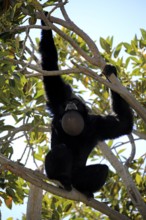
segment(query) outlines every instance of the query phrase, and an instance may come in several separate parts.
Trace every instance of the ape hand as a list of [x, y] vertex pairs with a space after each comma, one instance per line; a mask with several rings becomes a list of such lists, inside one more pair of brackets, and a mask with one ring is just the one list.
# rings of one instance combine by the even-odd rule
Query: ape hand
[[115, 74], [116, 78], [117, 76], [117, 71], [115, 67], [115, 66], [110, 65], [106, 65], [103, 70], [103, 74], [108, 78], [112, 73]]

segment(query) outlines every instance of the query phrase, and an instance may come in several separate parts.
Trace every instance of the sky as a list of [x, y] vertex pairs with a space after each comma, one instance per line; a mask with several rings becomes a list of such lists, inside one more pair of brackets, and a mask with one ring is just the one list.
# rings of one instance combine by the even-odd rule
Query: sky
[[[114, 36], [114, 43], [115, 45], [123, 41], [126, 42], [130, 42], [135, 35], [140, 36], [140, 28], [146, 29], [146, 0], [99, 0], [68, 0], [69, 2], [66, 7], [67, 12], [74, 23], [75, 23], [82, 29], [94, 40], [98, 42], [100, 37], [106, 38], [108, 36]], [[13, 220], [21, 220], [23, 211], [25, 213], [26, 206], [13, 206], [13, 210], [8, 210], [3, 205], [1, 209], [2, 215], [2, 219], [0, 220], [5, 220], [9, 217], [13, 217]], [[38, 37], [38, 32], [33, 31], [34, 37]], [[53, 15], [60, 16], [59, 12]]]
[[135, 34], [140, 34], [140, 28], [146, 28], [146, 0], [110, 0], [112, 1], [106, 0], [101, 0], [103, 1], [95, 0], [86, 1], [84, 0], [70, 0], [66, 8], [69, 15], [72, 20], [90, 36], [93, 40], [97, 40], [101, 37], [113, 36], [116, 43], [123, 41], [129, 41], [133, 38]]

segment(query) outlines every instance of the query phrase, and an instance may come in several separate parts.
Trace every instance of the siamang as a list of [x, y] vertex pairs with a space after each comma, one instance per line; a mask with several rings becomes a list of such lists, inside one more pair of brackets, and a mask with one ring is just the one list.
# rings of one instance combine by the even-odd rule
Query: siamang
[[[111, 91], [113, 114], [105, 116], [91, 114], [83, 101], [76, 96], [74, 94], [70, 85], [64, 82], [61, 76], [56, 75], [52, 76], [44, 76], [43, 79], [44, 87], [47, 98], [47, 106], [53, 116], [52, 122], [51, 143], [51, 149], [45, 159], [45, 168], [48, 178], [58, 180], [66, 190], [71, 190], [73, 187], [88, 196], [93, 196], [93, 193], [99, 190], [104, 184], [108, 175], [108, 166], [103, 164], [90, 165], [86, 166], [86, 162], [89, 155], [98, 142], [108, 139], [113, 139], [123, 135], [128, 134], [132, 131], [133, 121], [132, 111], [126, 102], [120, 95], [113, 91]], [[58, 57], [52, 34], [52, 30], [42, 30], [39, 49], [41, 54], [41, 59], [42, 69], [47, 71], [58, 70]], [[117, 77], [117, 72], [115, 67], [111, 65], [106, 65], [103, 71], [107, 78], [110, 74], [114, 73]], [[41, 25], [44, 25], [43, 20]]]

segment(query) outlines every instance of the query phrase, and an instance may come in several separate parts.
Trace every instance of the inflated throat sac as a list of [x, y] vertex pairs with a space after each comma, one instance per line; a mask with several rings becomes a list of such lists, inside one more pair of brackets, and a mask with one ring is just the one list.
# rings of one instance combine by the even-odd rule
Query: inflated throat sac
[[84, 120], [81, 114], [78, 112], [74, 110], [69, 110], [71, 111], [67, 111], [64, 115], [61, 122], [62, 127], [65, 132], [66, 133], [71, 136], [75, 136], [80, 135], [84, 128]]

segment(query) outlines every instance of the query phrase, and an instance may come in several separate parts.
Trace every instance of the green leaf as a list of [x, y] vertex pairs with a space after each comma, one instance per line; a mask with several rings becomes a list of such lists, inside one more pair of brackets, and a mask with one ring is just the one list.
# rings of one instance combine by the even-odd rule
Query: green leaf
[[146, 30], [142, 29], [140, 29], [143, 39], [146, 40]]
[[111, 147], [113, 143], [113, 140], [109, 140], [108, 142], [108, 146]]
[[34, 153], [33, 155], [35, 159], [40, 161], [44, 161], [41, 154]]
[[68, 201], [67, 200], [64, 204], [64, 207], [63, 212], [67, 212], [71, 209], [72, 205], [72, 202]]
[[7, 194], [13, 198], [14, 196], [15, 198], [15, 193], [13, 189], [11, 188], [7, 188], [6, 191]]
[[32, 25], [36, 24], [37, 19], [36, 18], [35, 16], [31, 17], [29, 19], [29, 24]]
[[121, 44], [118, 44], [114, 52], [114, 58], [117, 58], [121, 50], [123, 43], [119, 43]]
[[4, 86], [5, 80], [4, 76], [2, 75], [0, 75], [0, 88], [2, 88]]
[[10, 125], [7, 125], [0, 127], [1, 132], [2, 131], [6, 131], [14, 129], [14, 127]]
[[136, 173], [136, 182], [139, 186], [142, 181], [142, 179], [139, 173]]
[[100, 44], [103, 49], [108, 53], [110, 52], [110, 45], [109, 44], [104, 38], [100, 37]]
[[127, 149], [122, 149], [118, 151], [118, 154], [124, 153], [123, 152]]

